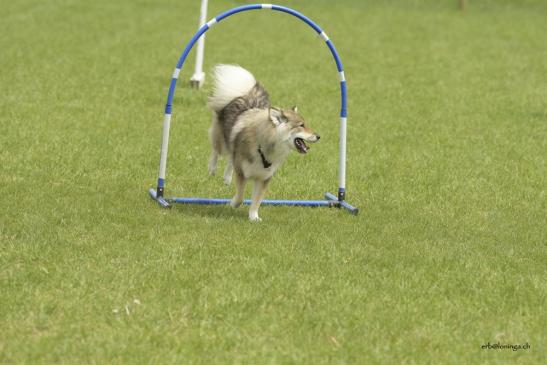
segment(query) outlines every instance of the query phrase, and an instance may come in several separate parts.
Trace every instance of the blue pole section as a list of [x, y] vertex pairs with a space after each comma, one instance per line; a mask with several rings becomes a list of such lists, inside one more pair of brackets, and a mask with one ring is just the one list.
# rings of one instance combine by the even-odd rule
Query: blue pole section
[[215, 17], [216, 21], [219, 22], [228, 17], [237, 13], [239, 13], [245, 11], [263, 9], [263, 4], [252, 4], [250, 5], [246, 5], [234, 8], [224, 12]]
[[274, 10], [290, 14], [300, 19], [313, 28], [316, 32], [320, 34], [322, 31], [321, 27], [314, 22], [310, 19], [309, 18], [293, 9], [278, 5], [272, 5], [271, 9]]

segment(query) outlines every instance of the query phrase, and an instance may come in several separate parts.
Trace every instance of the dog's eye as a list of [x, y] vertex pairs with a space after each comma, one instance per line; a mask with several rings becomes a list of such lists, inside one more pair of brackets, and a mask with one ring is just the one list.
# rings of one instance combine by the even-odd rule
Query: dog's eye
[[300, 124], [299, 127], [303, 128], [304, 126], [304, 124]]

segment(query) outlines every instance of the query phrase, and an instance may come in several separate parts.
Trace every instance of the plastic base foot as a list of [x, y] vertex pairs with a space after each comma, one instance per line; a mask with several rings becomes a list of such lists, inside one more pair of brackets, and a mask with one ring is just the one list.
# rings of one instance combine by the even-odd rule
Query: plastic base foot
[[171, 206], [169, 202], [163, 197], [161, 196], [159, 197], [158, 198], [156, 189], [151, 188], [150, 190], [149, 188], [149, 194], [153, 200], [155, 200], [161, 207], [166, 208], [171, 208]]

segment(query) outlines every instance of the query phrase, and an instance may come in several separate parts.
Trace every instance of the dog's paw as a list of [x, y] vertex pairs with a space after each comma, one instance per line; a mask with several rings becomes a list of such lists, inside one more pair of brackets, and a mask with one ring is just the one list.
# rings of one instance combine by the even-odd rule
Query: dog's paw
[[241, 200], [236, 200], [234, 197], [230, 202], [230, 206], [233, 208], [239, 208], [237, 207], [241, 206], [242, 202]]
[[258, 215], [257, 213], [253, 214], [251, 214], [253, 213], [249, 214], [249, 220], [252, 222], [261, 222], [262, 220]]

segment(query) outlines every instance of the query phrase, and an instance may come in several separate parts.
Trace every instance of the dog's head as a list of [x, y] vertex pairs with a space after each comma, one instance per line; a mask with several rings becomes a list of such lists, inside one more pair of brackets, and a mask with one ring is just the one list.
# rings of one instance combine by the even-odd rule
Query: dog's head
[[282, 140], [289, 145], [289, 147], [303, 154], [307, 153], [309, 148], [306, 142], [311, 143], [317, 142], [321, 137], [307, 126], [304, 120], [298, 113], [296, 106], [290, 109], [286, 109], [270, 108], [269, 113], [270, 119], [282, 137]]

